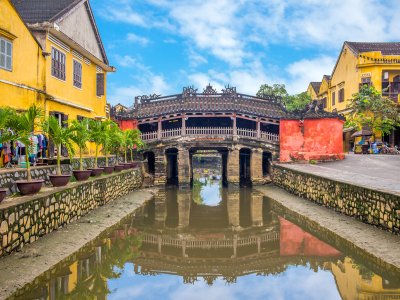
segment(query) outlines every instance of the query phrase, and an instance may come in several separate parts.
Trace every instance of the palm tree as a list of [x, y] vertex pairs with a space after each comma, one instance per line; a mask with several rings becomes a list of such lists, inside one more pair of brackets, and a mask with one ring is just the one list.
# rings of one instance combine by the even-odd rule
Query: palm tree
[[113, 136], [115, 131], [115, 127], [117, 127], [116, 123], [110, 120], [105, 120], [107, 121], [102, 122], [103, 132], [103, 139], [102, 143], [103, 149], [103, 153], [105, 156], [106, 163], [106, 167], [110, 166], [109, 165], [109, 153], [111, 152], [113, 145]]
[[83, 121], [73, 120], [70, 126], [71, 132], [71, 137], [72, 141], [76, 144], [79, 149], [79, 170], [83, 172], [83, 152], [87, 147], [87, 143], [90, 139], [90, 135], [88, 129], [89, 125], [89, 121], [90, 120], [86, 119], [81, 120]]
[[90, 135], [90, 139], [95, 143], [95, 157], [94, 168], [98, 169], [98, 157], [99, 147], [104, 141], [104, 126], [103, 126], [101, 121], [91, 120], [89, 122]]
[[65, 127], [60, 124], [59, 120], [53, 116], [50, 116], [43, 124], [43, 131], [48, 134], [49, 138], [51, 138], [53, 142], [57, 149], [57, 168], [56, 175], [62, 175], [61, 170], [61, 150], [62, 144], [67, 150], [71, 157], [74, 153], [74, 150], [72, 142], [72, 132], [71, 128]]
[[26, 145], [26, 156], [27, 178], [28, 182], [32, 181], [32, 177], [30, 172], [31, 168], [30, 167], [29, 156], [31, 153], [29, 145], [30, 145], [30, 139], [32, 136], [35, 129], [40, 130], [43, 116], [43, 112], [41, 108], [34, 104], [29, 107], [27, 111], [19, 113], [14, 111], [10, 110], [10, 114], [5, 123], [6, 128], [12, 129], [12, 133], [6, 133], [3, 137], [4, 140], [16, 140], [21, 142]]
[[129, 136], [128, 143], [129, 141], [130, 154], [132, 163], [133, 161], [133, 150], [136, 149], [138, 150], [144, 147], [145, 144], [144, 143], [141, 139], [140, 133], [141, 135], [141, 133], [139, 129], [129, 129], [131, 130], [127, 130]]
[[126, 131], [122, 131], [122, 141], [121, 145], [123, 149], [124, 153], [124, 162], [127, 163], [127, 151], [129, 147], [133, 142], [131, 138], [132, 138], [129, 130], [124, 130]]

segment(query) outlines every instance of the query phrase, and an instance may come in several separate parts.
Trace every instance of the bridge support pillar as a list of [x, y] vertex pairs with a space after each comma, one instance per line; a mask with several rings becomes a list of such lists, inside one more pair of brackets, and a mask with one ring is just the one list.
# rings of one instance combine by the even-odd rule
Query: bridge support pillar
[[164, 152], [159, 151], [155, 151], [155, 169], [154, 184], [157, 185], [161, 185], [166, 183], [166, 171], [167, 173], [166, 166], [166, 157]]
[[263, 195], [256, 193], [252, 193], [251, 199], [250, 202], [250, 210], [251, 216], [252, 226], [263, 226]]
[[178, 194], [178, 209], [179, 225], [178, 223], [179, 228], [185, 228], [189, 226], [190, 216], [190, 212], [191, 200], [189, 195], [190, 194], [185, 191], [179, 191]]
[[183, 185], [190, 184], [191, 175], [190, 164], [190, 157], [189, 150], [185, 148], [180, 148], [178, 154], [178, 180], [180, 185]]
[[251, 153], [250, 166], [250, 171], [252, 184], [262, 184], [263, 182], [263, 169], [262, 164], [263, 156], [262, 149], [253, 149]]
[[239, 162], [240, 160], [239, 149], [234, 148], [230, 150], [229, 150], [227, 162], [227, 179], [229, 183], [235, 184], [239, 184], [240, 182], [240, 169]]
[[165, 197], [166, 197], [165, 193], [157, 193], [154, 200], [155, 202], [155, 226], [161, 228], [163, 228], [165, 226], [165, 222], [167, 217], [166, 206]]
[[230, 189], [228, 192], [227, 199], [227, 203], [228, 219], [229, 225], [233, 227], [234, 228], [238, 228], [240, 225], [240, 197], [239, 190], [231, 191]]

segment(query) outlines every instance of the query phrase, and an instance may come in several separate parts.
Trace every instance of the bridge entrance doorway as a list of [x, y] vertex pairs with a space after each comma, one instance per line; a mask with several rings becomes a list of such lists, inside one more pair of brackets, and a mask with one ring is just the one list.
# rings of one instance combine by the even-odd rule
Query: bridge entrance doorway
[[270, 175], [271, 167], [272, 155], [270, 152], [264, 151], [263, 150], [262, 157], [262, 168], [263, 176], [267, 176]]
[[242, 148], [239, 153], [239, 157], [240, 175], [240, 185], [245, 186], [251, 186], [251, 170], [251, 150], [248, 148]]
[[147, 169], [146, 171], [150, 174], [154, 175], [155, 173], [155, 156], [154, 152], [150, 151], [144, 153], [144, 160], [147, 161], [147, 166], [146, 164]]
[[167, 184], [178, 184], [178, 149], [174, 148], [170, 148], [165, 151], [165, 153], [167, 164], [167, 179], [166, 177]]

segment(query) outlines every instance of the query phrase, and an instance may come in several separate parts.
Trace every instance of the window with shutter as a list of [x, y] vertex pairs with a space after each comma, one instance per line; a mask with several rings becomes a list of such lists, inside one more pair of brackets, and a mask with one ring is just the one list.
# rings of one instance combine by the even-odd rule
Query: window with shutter
[[1, 37], [0, 38], [0, 68], [10, 71], [12, 70], [12, 42], [8, 40]]
[[55, 77], [62, 80], [65, 80], [66, 76], [66, 71], [65, 73], [66, 68], [65, 63], [66, 65], [66, 57], [64, 53], [53, 47], [52, 50], [52, 54], [51, 75]]
[[96, 88], [96, 95], [99, 96], [99, 97], [104, 95], [104, 74], [102, 73], [97, 73]]
[[79, 62], [75, 60], [73, 60], [73, 84], [75, 87], [82, 88], [82, 64]]
[[339, 91], [338, 98], [338, 102], [340, 103], [344, 102], [344, 88], [341, 88]]
[[335, 96], [335, 92], [332, 92], [331, 96], [332, 100], [332, 106], [335, 106], [335, 100], [336, 102]]

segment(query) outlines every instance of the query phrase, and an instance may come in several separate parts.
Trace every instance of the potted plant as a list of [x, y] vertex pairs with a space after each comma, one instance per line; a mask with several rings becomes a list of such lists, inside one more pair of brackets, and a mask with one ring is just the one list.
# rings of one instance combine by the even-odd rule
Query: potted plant
[[123, 150], [124, 156], [124, 163], [125, 169], [128, 169], [132, 166], [130, 165], [132, 164], [128, 163], [127, 156], [128, 149], [129, 147], [132, 143], [131, 137], [130, 130], [124, 130], [122, 131], [121, 140], [121, 145]]
[[114, 167], [115, 171], [119, 172], [120, 171], [124, 169], [125, 167], [123, 164], [119, 164], [119, 154], [121, 149], [123, 136], [122, 135], [122, 130], [117, 126], [113, 126], [111, 127], [110, 138], [110, 144], [111, 148], [115, 154], [116, 158], [116, 164]]
[[98, 176], [103, 172], [104, 168], [99, 168], [98, 165], [98, 159], [99, 147], [102, 143], [104, 139], [104, 134], [103, 130], [104, 128], [101, 121], [94, 120], [90, 120], [89, 122], [89, 126], [90, 140], [94, 142], [95, 144], [95, 154], [94, 167], [92, 168], [87, 168], [92, 171], [91, 176]]
[[[4, 108], [0, 108], [0, 143], [4, 143], [9, 142], [9, 139], [7, 139], [11, 136], [7, 134], [8, 127], [8, 122], [9, 116], [16, 112], [12, 109], [7, 107], [2, 107]], [[7, 191], [8, 189], [0, 187], [0, 203], [4, 200], [7, 195]]]
[[74, 149], [72, 143], [72, 132], [70, 128], [63, 126], [65, 124], [60, 124], [59, 120], [53, 116], [50, 116], [43, 124], [43, 130], [48, 136], [52, 141], [57, 150], [57, 160], [56, 175], [49, 175], [49, 179], [54, 187], [59, 187], [67, 185], [71, 177], [71, 174], [62, 174], [61, 167], [61, 146], [67, 147], [66, 148], [71, 157], [74, 153]]
[[109, 154], [112, 148], [112, 136], [115, 131], [115, 127], [117, 127], [117, 124], [110, 120], [105, 120], [107, 121], [102, 122], [103, 130], [103, 139], [102, 143], [103, 149], [103, 153], [105, 156], [105, 162], [104, 173], [109, 174], [111, 174], [114, 170], [114, 166], [110, 166], [109, 163]]
[[10, 111], [10, 114], [6, 122], [6, 128], [12, 129], [12, 133], [6, 133], [6, 140], [16, 140], [26, 145], [26, 156], [27, 180], [22, 180], [16, 181], [17, 186], [22, 195], [27, 195], [34, 194], [40, 191], [44, 181], [43, 179], [32, 179], [30, 162], [29, 160], [29, 156], [33, 149], [30, 149], [31, 139], [33, 135], [34, 130], [37, 130], [41, 128], [41, 122], [43, 115], [42, 111], [39, 107], [35, 105], [30, 106], [27, 111], [22, 112], [18, 113], [14, 111]]
[[133, 154], [134, 149], [138, 150], [144, 147], [144, 143], [141, 139], [140, 133], [141, 135], [141, 133], [139, 129], [130, 129], [132, 130], [128, 130], [129, 139], [128, 140], [130, 152], [131, 166], [132, 167], [136, 167], [136, 164], [134, 163]]
[[83, 163], [83, 152], [87, 147], [87, 143], [90, 138], [89, 130], [88, 132], [89, 120], [84, 118], [82, 121], [74, 120], [71, 122], [70, 127], [72, 136], [71, 137], [72, 141], [75, 143], [79, 150], [79, 170], [73, 170], [73, 174], [77, 181], [83, 181], [87, 180], [90, 176], [93, 170], [84, 170]]

